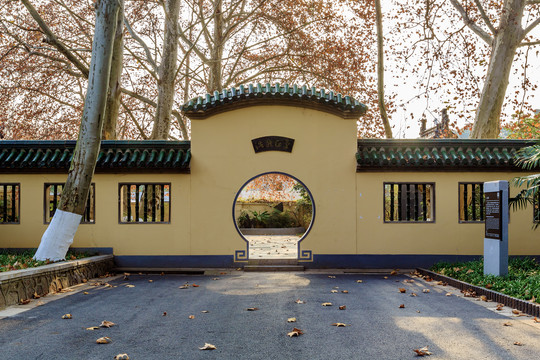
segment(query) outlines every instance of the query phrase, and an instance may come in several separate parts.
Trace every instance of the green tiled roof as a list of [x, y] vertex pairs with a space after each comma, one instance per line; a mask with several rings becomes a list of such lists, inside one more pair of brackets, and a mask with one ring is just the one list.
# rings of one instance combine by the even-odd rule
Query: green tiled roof
[[356, 156], [357, 162], [357, 171], [382, 171], [386, 170], [399, 171], [405, 171], [409, 170], [418, 171], [428, 170], [435, 171], [522, 171], [520, 167], [516, 166], [513, 160], [517, 150], [535, 143], [534, 141], [514, 140], [458, 140], [454, 139], [420, 140], [399, 140], [359, 139]]
[[[189, 172], [189, 167], [191, 156], [190, 141], [102, 141], [101, 147], [96, 166], [96, 173], [129, 171], [148, 172]], [[41, 172], [55, 172], [60, 173], [68, 172], [76, 141], [13, 141], [2, 140], [0, 144], [0, 173]]]
[[277, 82], [274, 86], [269, 83], [264, 85], [258, 84], [241, 85], [237, 88], [226, 89], [221, 92], [215, 90], [213, 94], [207, 94], [193, 99], [183, 105], [182, 110], [190, 119], [203, 119], [218, 113], [255, 105], [286, 105], [311, 108], [330, 113], [344, 118], [357, 119], [367, 111], [367, 106], [353, 98], [322, 89], [311, 87], [286, 84], [282, 86]]

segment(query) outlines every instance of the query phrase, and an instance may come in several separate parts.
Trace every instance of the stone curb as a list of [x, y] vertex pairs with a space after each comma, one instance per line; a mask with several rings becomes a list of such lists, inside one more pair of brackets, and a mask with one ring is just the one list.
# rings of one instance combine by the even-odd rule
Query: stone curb
[[0, 310], [8, 306], [18, 304], [25, 300], [32, 299], [35, 294], [42, 296], [52, 292], [60, 291], [61, 289], [81, 283], [84, 280], [102, 276], [112, 269], [114, 265], [114, 255], [101, 255], [78, 260], [74, 260], [51, 264], [33, 268], [10, 271], [4, 273], [0, 273]]
[[456, 288], [462, 290], [467, 290], [472, 289], [479, 296], [484, 295], [488, 299], [520, 311], [531, 316], [540, 317], [540, 305], [528, 301], [515, 298], [498, 292], [474, 285], [446, 276], [437, 273], [423, 268], [417, 268], [416, 270], [423, 275], [429, 275], [433, 280], [443, 281]]

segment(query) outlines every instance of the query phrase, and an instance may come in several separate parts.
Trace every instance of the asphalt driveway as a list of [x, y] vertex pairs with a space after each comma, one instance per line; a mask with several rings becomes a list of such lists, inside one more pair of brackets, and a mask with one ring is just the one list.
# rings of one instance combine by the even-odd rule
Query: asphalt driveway
[[[540, 353], [540, 326], [529, 317], [505, 316], [491, 309], [497, 305], [463, 298], [456, 289], [437, 285], [404, 275], [375, 274], [271, 273], [223, 273], [214, 275], [130, 275], [128, 279], [99, 279], [104, 285], [91, 286], [92, 281], [59, 299], [0, 320], [0, 359], [113, 359], [118, 353], [127, 353], [131, 359], [411, 359], [418, 357], [412, 350], [428, 346], [432, 354], [429, 359], [536, 359]], [[86, 330], [104, 320], [115, 322], [115, 327]], [[305, 333], [297, 337], [286, 336], [295, 326]], [[206, 343], [214, 344], [218, 349], [209, 351], [198, 350]], [[110, 344], [96, 344], [96, 339], [105, 336], [111, 339]], [[72, 314], [72, 320], [61, 319], [66, 312]], [[287, 318], [297, 318], [297, 323], [288, 323]], [[351, 326], [337, 327], [332, 323], [343, 323]], [[339, 310], [339, 305], [345, 305], [347, 310]], [[321, 306], [330, 301], [333, 306]], [[399, 288], [407, 289], [405, 293], [400, 293]], [[259, 308], [253, 312], [247, 308]]]

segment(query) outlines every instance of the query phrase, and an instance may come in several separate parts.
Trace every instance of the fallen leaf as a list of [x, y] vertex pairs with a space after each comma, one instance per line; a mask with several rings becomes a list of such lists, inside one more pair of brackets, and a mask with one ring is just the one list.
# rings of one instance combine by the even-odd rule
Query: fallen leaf
[[163, 312], [162, 316], [167, 316], [167, 312]]
[[536, 323], [540, 323], [540, 319], [539, 319], [536, 317], [534, 317], [533, 321]]
[[416, 281], [412, 279], [407, 279], [402, 282], [407, 283], [413, 283]]
[[488, 301], [487, 296], [483, 295], [479, 297], [481, 298], [480, 299], [485, 302], [487, 302]]
[[206, 310], [202, 310], [204, 311], [201, 311], [201, 313], [208, 313], [210, 312]]
[[41, 306], [45, 304], [43, 301], [38, 301], [36, 305], [34, 306], [38, 307], [36, 306]]
[[124, 287], [131, 288], [135, 287], [135, 285], [134, 285], [129, 284]]
[[323, 303], [320, 305], [325, 306], [332, 306], [332, 303], [328, 302], [324, 302], [326, 303]]
[[400, 304], [399, 307], [400, 308], [405, 308], [405, 305], [404, 304]]
[[328, 278], [330, 278], [335, 279], [336, 277], [337, 276], [329, 275]]
[[306, 302], [302, 300], [298, 299], [295, 301], [295, 303], [300, 304], [305, 304]]
[[190, 315], [189, 314], [188, 319], [193, 319], [196, 317], [194, 315]]
[[491, 289], [492, 288], [492, 284], [488, 284], [490, 283], [486, 284], [486, 286], [484, 286], [488, 289]]
[[150, 279], [150, 280], [147, 281], [150, 283], [152, 283], [154, 281]]
[[518, 315], [520, 314], [520, 311], [516, 309], [513, 309], [512, 312], [513, 314]]
[[339, 291], [335, 290], [331, 290], [331, 293], [336, 293]]
[[124, 273], [123, 281], [124, 280], [126, 281], [130, 279], [129, 278], [130, 273], [126, 273], [128, 272]]
[[126, 354], [119, 354], [114, 357], [115, 360], [128, 360], [130, 359], [128, 355]]
[[350, 292], [347, 290], [342, 290], [341, 292], [346, 294]]
[[88, 295], [90, 293], [88, 292], [83, 292], [84, 295]]
[[62, 317], [62, 319], [72, 319], [72, 315], [70, 314], [64, 314]]
[[290, 318], [289, 319], [288, 317], [287, 322], [292, 323], [292, 322], [296, 322], [298, 320], [294, 317]]
[[417, 294], [413, 292], [413, 293], [410, 294], [411, 297], [417, 297]]
[[514, 345], [519, 346], [523, 346], [524, 344], [520, 342], [516, 341], [515, 343], [514, 341]]
[[220, 272], [220, 275], [226, 275], [226, 272]]
[[402, 293], [406, 293], [406, 289], [404, 288], [399, 288], [399, 292]]
[[428, 282], [434, 281], [433, 280], [431, 277], [427, 276], [423, 279]]
[[503, 326], [510, 326], [514, 325], [510, 322], [507, 322], [503, 323]]
[[428, 346], [426, 346], [420, 349], [416, 349], [412, 350], [418, 355], [416, 356], [428, 356], [432, 354], [432, 353], [428, 351]]
[[423, 289], [422, 292], [425, 293], [430, 293], [430, 289]]
[[387, 275], [386, 277], [385, 275], [384, 279], [388, 279]]
[[207, 343], [206, 342], [204, 346], [199, 348], [201, 350], [214, 350], [218, 348], [214, 345]]
[[22, 300], [18, 303], [21, 305], [25, 305], [31, 302], [31, 299], [25, 299], [23, 300]]
[[358, 280], [355, 282], [360, 283], [364, 282], [362, 281], [364, 280]]
[[346, 310], [346, 306], [345, 305], [341, 305], [340, 307], [339, 305], [339, 310]]
[[501, 304], [499, 303], [496, 308], [497, 311], [501, 311], [504, 307], [504, 304]]
[[392, 270], [394, 271], [390, 271], [392, 272], [389, 274], [393, 276], [398, 274], [398, 271], [396, 270]]
[[420, 313], [420, 311], [418, 310], [415, 312]]
[[217, 278], [212, 278], [212, 280], [217, 281], [215, 280], [220, 280], [220, 279], [216, 277]]
[[116, 325], [116, 324], [110, 321], [105, 320], [104, 319], [100, 325], [102, 327], [104, 327], [109, 328], [115, 325]]
[[82, 283], [87, 283], [88, 280], [85, 278], [83, 278], [82, 281]]
[[164, 276], [166, 274], [163, 272], [161, 272], [160, 276]]
[[446, 293], [447, 298], [448, 297], [452, 296], [452, 293]]
[[293, 330], [291, 332], [287, 333], [287, 336], [291, 337], [295, 336], [299, 336], [304, 334], [303, 331], [303, 330], [297, 328], [293, 328]]
[[198, 287], [200, 286], [196, 284], [192, 284], [192, 287]]
[[245, 309], [248, 311], [255, 311], [259, 310], [259, 309], [255, 307], [252, 307], [250, 308]]
[[94, 331], [92, 330], [97, 330], [100, 328], [96, 326], [92, 326], [94, 327], [89, 327], [85, 329], [87, 330], [89, 330]]
[[235, 270], [239, 271], [242, 271], [242, 268], [238, 268]]
[[340, 323], [334, 323], [330, 325], [338, 327], [343, 327], [350, 326], [350, 324]]
[[187, 285], [183, 285], [178, 288], [180, 289], [186, 289], [190, 287]]
[[469, 270], [468, 269], [466, 273], [469, 274], [474, 272], [474, 270], [470, 269]]
[[101, 337], [96, 340], [96, 343], [101, 344], [107, 344], [111, 342], [111, 339], [108, 337]]
[[37, 292], [34, 292], [33, 297], [34, 299], [38, 299], [41, 297], [38, 293], [37, 295]]

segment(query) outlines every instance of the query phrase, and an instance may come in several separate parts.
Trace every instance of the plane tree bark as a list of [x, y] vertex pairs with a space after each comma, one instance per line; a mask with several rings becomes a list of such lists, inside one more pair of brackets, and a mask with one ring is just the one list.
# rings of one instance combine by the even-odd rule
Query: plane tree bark
[[113, 48], [116, 31], [118, 14], [121, 7], [119, 0], [97, 0], [95, 4], [96, 18], [96, 23], [92, 49], [92, 54], [89, 72], [88, 85], [79, 135], [66, 182], [64, 186], [60, 202], [51, 222], [44, 234], [35, 256], [35, 260], [59, 260], [64, 259], [84, 213], [90, 187], [96, 164], [96, 160], [100, 149], [101, 135], [109, 85]]

